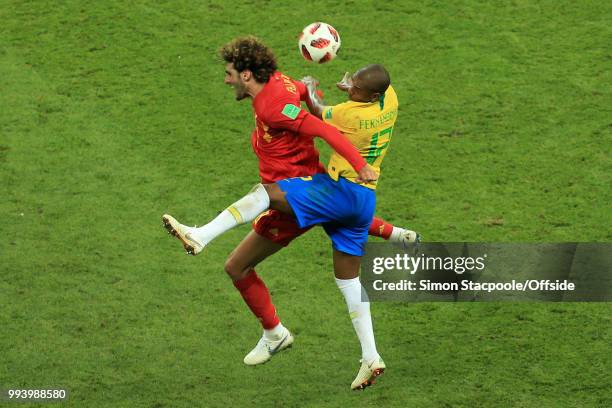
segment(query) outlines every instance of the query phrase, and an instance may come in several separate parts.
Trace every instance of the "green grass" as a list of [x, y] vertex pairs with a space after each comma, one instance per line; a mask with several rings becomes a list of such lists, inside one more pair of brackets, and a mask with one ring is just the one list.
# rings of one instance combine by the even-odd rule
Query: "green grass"
[[[329, 241], [317, 228], [260, 266], [259, 271], [270, 288], [282, 319], [296, 334], [296, 346], [262, 367], [245, 367], [241, 360], [259, 338], [259, 327], [223, 272], [223, 260], [249, 228], [244, 226], [218, 239], [204, 257], [186, 258], [160, 227], [160, 215], [167, 211], [191, 223], [202, 223], [257, 183], [257, 164], [248, 139], [253, 125], [250, 102], [236, 103], [231, 90], [223, 83], [223, 69], [215, 50], [235, 36], [255, 33], [275, 50], [282, 71], [297, 78], [310, 73], [321, 80], [329, 103], [343, 101], [332, 85], [343, 73], [377, 61], [388, 67], [402, 107], [378, 193], [378, 216], [421, 231], [429, 241], [610, 242], [612, 103], [610, 67], [610, 5], [597, 1], [403, 2], [399, 5], [363, 2], [163, 2], [4, 1], [0, 3], [0, 211], [4, 218], [0, 230], [0, 387], [66, 387], [72, 393], [66, 407], [306, 406], [481, 407], [603, 407], [612, 405], [610, 304], [411, 304], [377, 303], [372, 306], [378, 345], [390, 369], [380, 383], [362, 394], [347, 391], [358, 366], [359, 349], [341, 295], [333, 283]], [[335, 25], [344, 45], [337, 60], [322, 66], [309, 65], [297, 54], [296, 37], [303, 26], [318, 19]]]

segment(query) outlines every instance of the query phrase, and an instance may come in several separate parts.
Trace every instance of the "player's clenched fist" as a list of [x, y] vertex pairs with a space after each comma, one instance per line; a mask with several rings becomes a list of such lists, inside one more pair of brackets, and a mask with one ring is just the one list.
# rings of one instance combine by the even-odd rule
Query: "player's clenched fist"
[[366, 164], [358, 173], [356, 180], [357, 183], [365, 183], [365, 184], [374, 182], [378, 179], [378, 175], [376, 171], [368, 164]]

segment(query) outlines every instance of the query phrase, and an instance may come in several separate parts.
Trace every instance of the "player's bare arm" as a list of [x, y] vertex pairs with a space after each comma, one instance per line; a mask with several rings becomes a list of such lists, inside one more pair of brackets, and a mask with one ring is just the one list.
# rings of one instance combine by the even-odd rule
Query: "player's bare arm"
[[320, 119], [322, 118], [322, 113], [325, 107], [324, 102], [317, 88], [319, 83], [316, 79], [310, 76], [307, 76], [301, 79], [301, 81], [306, 87], [308, 94], [308, 98], [306, 102], [309, 110], [312, 114]]

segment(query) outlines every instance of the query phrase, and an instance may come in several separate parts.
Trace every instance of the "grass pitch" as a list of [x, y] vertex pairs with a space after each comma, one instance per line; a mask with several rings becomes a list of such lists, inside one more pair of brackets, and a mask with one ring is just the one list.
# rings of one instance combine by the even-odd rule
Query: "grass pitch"
[[[242, 359], [260, 337], [259, 327], [223, 272], [223, 259], [249, 229], [242, 226], [217, 240], [204, 257], [187, 258], [159, 225], [164, 211], [190, 223], [203, 223], [257, 182], [257, 169], [249, 138], [253, 123], [250, 103], [235, 103], [232, 91], [223, 84], [223, 67], [215, 51], [236, 35], [256, 34], [275, 50], [282, 72], [297, 78], [309, 74], [321, 79], [329, 104], [343, 101], [332, 85], [343, 73], [377, 61], [388, 67], [402, 107], [379, 187], [377, 215], [422, 232], [429, 241], [494, 241], [503, 242], [610, 241], [611, 161], [610, 5], [596, 1], [430, 2], [373, 3], [359, 2], [187, 2], [2, 1], [0, 5], [0, 178], [2, 185], [0, 240], [0, 387], [36, 388], [65, 387], [72, 393], [64, 406], [87, 407], [304, 406], [475, 407], [603, 407], [611, 405], [610, 304], [372, 304], [378, 347], [390, 368], [378, 384], [362, 393], [351, 393], [348, 387], [358, 369], [359, 348], [340, 294], [333, 282], [329, 241], [317, 228], [257, 268], [270, 288], [282, 319], [296, 334], [295, 346], [261, 367], [244, 367]], [[305, 63], [297, 53], [296, 36], [303, 27], [319, 19], [339, 29], [343, 45], [338, 59], [321, 67]]]

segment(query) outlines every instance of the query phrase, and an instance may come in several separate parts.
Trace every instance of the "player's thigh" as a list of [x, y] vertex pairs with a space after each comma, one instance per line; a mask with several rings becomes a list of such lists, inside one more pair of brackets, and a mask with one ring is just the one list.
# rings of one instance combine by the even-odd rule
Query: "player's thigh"
[[225, 264], [225, 271], [235, 280], [242, 278], [253, 268], [259, 263], [268, 257], [282, 249], [283, 246], [259, 235], [254, 231], [250, 231], [247, 235], [230, 254]]
[[352, 279], [358, 277], [359, 275], [361, 256], [352, 255], [338, 250], [334, 248], [333, 253], [334, 274], [337, 279]]

